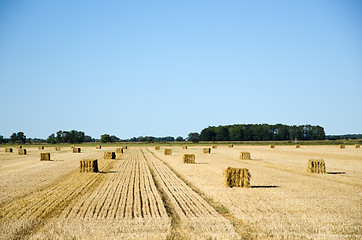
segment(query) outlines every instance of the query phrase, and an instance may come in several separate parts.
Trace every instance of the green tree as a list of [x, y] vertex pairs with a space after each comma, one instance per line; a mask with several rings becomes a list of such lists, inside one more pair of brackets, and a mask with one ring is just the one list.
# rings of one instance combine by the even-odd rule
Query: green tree
[[25, 144], [26, 142], [26, 137], [23, 132], [18, 132], [17, 135], [17, 139], [20, 143]]
[[56, 139], [54, 134], [51, 134], [47, 139], [47, 143], [51, 144], [55, 144], [56, 143]]
[[109, 134], [104, 134], [102, 135], [101, 136], [101, 142], [104, 143], [111, 142], [111, 138]]
[[16, 143], [17, 141], [17, 135], [18, 134], [14, 133], [10, 136], [10, 139], [11, 143]]
[[3, 136], [1, 134], [0, 136], [0, 144], [2, 144], [6, 142]]
[[192, 141], [194, 143], [199, 142], [200, 136], [198, 135], [200, 134], [195, 132], [193, 133], [189, 133], [188, 136], [188, 141]]
[[176, 138], [176, 141], [180, 141], [178, 142], [183, 141], [184, 141], [183, 137], [179, 136]]

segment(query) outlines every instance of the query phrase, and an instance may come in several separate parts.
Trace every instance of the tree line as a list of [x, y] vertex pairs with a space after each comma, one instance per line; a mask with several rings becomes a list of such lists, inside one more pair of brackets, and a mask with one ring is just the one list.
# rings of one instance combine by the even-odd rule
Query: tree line
[[326, 138], [324, 128], [320, 126], [304, 125], [292, 125], [292, 126], [280, 124], [271, 125], [267, 124], [235, 124], [237, 125], [217, 126], [219, 127], [211, 126], [213, 127], [208, 127], [202, 130], [199, 136], [199, 141], [267, 141], [292, 140], [296, 139], [301, 140], [323, 140]]

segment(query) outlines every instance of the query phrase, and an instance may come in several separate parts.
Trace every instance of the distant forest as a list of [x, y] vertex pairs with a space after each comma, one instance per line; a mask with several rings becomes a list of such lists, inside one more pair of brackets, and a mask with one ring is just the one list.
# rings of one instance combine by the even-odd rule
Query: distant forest
[[290, 126], [281, 124], [272, 125], [266, 124], [236, 124], [238, 125], [217, 126], [219, 127], [211, 126], [213, 127], [208, 127], [202, 130], [199, 138], [201, 142], [202, 141], [262, 141], [285, 140], [292, 140], [296, 139], [301, 140], [323, 140], [326, 138], [324, 128], [320, 126], [304, 125], [295, 126], [297, 125]]

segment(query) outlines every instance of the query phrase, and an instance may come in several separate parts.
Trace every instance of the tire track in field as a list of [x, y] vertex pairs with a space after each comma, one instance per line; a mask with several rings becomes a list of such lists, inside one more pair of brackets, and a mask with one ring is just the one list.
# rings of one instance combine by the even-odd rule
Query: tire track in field
[[148, 150], [143, 152], [143, 153], [150, 167], [155, 172], [155, 177], [159, 183], [159, 186], [166, 195], [177, 215], [180, 219], [182, 225], [186, 226], [189, 237], [193, 239], [203, 238], [230, 239], [239, 238], [232, 224], [222, 216], [201, 197], [188, 186], [167, 167], [159, 158], [154, 155]]
[[[59, 215], [63, 209], [64, 209], [75, 199], [81, 196], [101, 182], [104, 174], [83, 174], [78, 172], [73, 174], [68, 178], [60, 182], [56, 185], [28, 195], [20, 199], [4, 205], [0, 209], [0, 225], [3, 231], [0, 231], [0, 239], [17, 239], [26, 238], [27, 235], [46, 223], [50, 218]], [[111, 168], [113, 162], [107, 162], [101, 169], [102, 171], [106, 171]]]

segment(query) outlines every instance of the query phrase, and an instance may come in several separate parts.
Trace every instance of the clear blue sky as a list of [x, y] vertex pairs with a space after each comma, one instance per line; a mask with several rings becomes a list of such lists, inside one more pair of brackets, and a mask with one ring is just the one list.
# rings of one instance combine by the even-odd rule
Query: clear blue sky
[[283, 1], [98, 1], [0, 1], [0, 88], [1, 100], [0, 134], [7, 138], [14, 132], [23, 131], [27, 137], [44, 138], [59, 130], [80, 130], [95, 138], [105, 133], [115, 135], [123, 139], [141, 135], [185, 137], [191, 132], [199, 132], [207, 126], [252, 123], [287, 124], [291, 125], [310, 124], [323, 126], [327, 134], [362, 133], [362, 1], [339, 0]]

